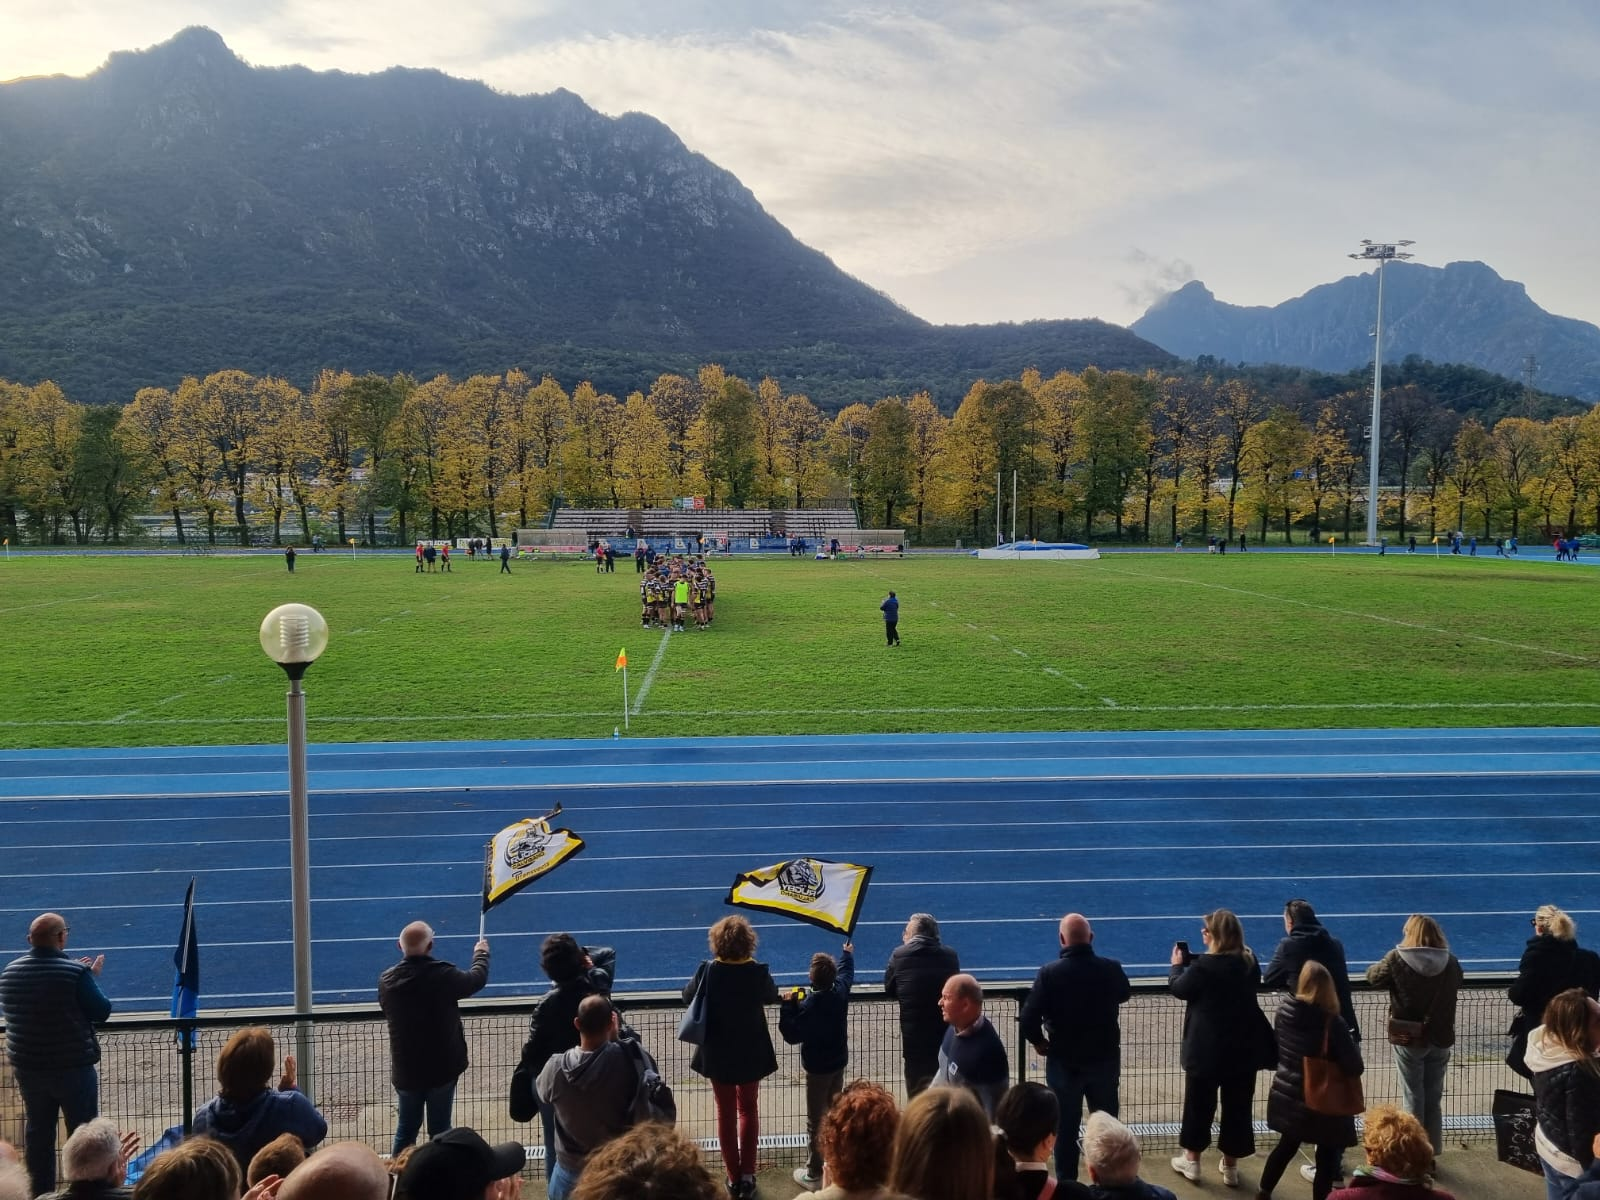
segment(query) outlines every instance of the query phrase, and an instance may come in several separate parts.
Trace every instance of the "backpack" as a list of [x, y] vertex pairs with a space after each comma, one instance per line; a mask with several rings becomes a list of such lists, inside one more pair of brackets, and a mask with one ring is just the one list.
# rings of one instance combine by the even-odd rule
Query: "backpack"
[[676, 1125], [677, 1107], [672, 1090], [661, 1076], [653, 1059], [636, 1037], [621, 1038], [618, 1043], [633, 1062], [637, 1078], [637, 1085], [631, 1109], [633, 1123], [658, 1122]]

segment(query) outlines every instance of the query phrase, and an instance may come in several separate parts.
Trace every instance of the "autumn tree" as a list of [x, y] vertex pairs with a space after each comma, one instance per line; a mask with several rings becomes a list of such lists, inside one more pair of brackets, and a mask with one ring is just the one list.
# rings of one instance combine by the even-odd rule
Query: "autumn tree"
[[718, 486], [722, 487], [728, 504], [736, 508], [744, 507], [753, 490], [757, 465], [756, 448], [757, 410], [756, 395], [742, 378], [724, 373], [720, 367], [708, 366], [700, 371], [701, 404], [697, 430], [701, 467], [709, 492], [708, 503], [716, 508]]
[[912, 422], [905, 403], [900, 397], [890, 396], [879, 400], [872, 408], [868, 419], [869, 431], [862, 449], [862, 510], [873, 517], [882, 512], [881, 528], [893, 528], [895, 510], [910, 501], [912, 480]]
[[937, 465], [943, 450], [949, 420], [941, 414], [926, 391], [914, 393], [907, 405], [907, 413], [910, 423], [910, 439], [909, 460], [911, 502], [914, 507], [916, 529], [920, 532], [923, 528], [925, 512], [929, 509], [937, 482]]
[[1495, 425], [1491, 435], [1491, 452], [1495, 467], [1494, 477], [1499, 485], [1504, 506], [1511, 518], [1511, 536], [1520, 537], [1522, 513], [1530, 502], [1529, 489], [1544, 466], [1547, 441], [1546, 426], [1525, 417], [1507, 417]]

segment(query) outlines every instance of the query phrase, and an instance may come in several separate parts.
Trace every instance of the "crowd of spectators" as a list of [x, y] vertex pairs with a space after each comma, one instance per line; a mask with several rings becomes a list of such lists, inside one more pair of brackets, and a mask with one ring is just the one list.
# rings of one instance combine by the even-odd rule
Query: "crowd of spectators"
[[[884, 973], [885, 993], [899, 1004], [906, 1100], [903, 1105], [877, 1081], [849, 1077], [848, 1002], [857, 971], [852, 946], [812, 956], [808, 986], [780, 994], [745, 917], [728, 915], [708, 930], [709, 955], [683, 989], [691, 1015], [680, 1035], [697, 1043], [690, 1067], [711, 1084], [722, 1178], [672, 1124], [676, 1110], [651, 1057], [610, 997], [615, 955], [556, 933], [541, 945], [541, 965], [553, 984], [536, 1009], [508, 1099], [513, 1119], [542, 1122], [550, 1200], [742, 1200], [756, 1195], [760, 1083], [779, 1069], [766, 1009], [779, 1004], [778, 1033], [799, 1049], [807, 1087], [807, 1162], [793, 1173], [797, 1186], [826, 1200], [1049, 1200], [1172, 1200], [1174, 1193], [1147, 1178], [1138, 1137], [1118, 1119], [1122, 1006], [1131, 991], [1120, 962], [1097, 953], [1090, 921], [1072, 912], [1059, 921], [1059, 958], [1040, 969], [1019, 1014], [1022, 1035], [1046, 1060], [1046, 1082], [1013, 1084], [1004, 1041], [984, 1015], [982, 984], [965, 972], [930, 913], [912, 914]], [[297, 1087], [292, 1056], [274, 1087], [275, 1045], [266, 1028], [239, 1029], [217, 1057], [218, 1094], [195, 1114], [193, 1135], [149, 1159], [131, 1190], [125, 1178], [140, 1141], [97, 1116], [96, 1027], [110, 1011], [95, 982], [104, 961], [67, 958], [65, 919], [45, 913], [30, 928], [30, 953], [0, 972], [8, 1051], [26, 1104], [27, 1164], [0, 1142], [0, 1200], [42, 1195], [73, 1200], [518, 1200], [527, 1163], [521, 1142], [491, 1143], [450, 1119], [455, 1084], [469, 1066], [457, 1002], [488, 983], [489, 945], [480, 940], [469, 971], [432, 958], [432, 929], [417, 921], [400, 934], [401, 961], [381, 979], [399, 1118], [388, 1163], [362, 1143], [324, 1143], [328, 1124]], [[1310, 1069], [1354, 1084], [1365, 1067], [1343, 948], [1304, 899], [1285, 904], [1284, 935], [1264, 968], [1244, 939], [1238, 916], [1222, 908], [1201, 919], [1202, 953], [1174, 943], [1168, 987], [1186, 1005], [1178, 1056], [1185, 1078], [1176, 1174], [1199, 1183], [1219, 1106], [1217, 1173], [1225, 1187], [1241, 1187], [1240, 1161], [1257, 1154], [1251, 1121], [1257, 1074], [1270, 1070], [1266, 1124], [1279, 1137], [1260, 1168], [1256, 1200], [1268, 1200], [1304, 1146], [1313, 1200], [1451, 1200], [1432, 1184], [1443, 1142], [1441, 1105], [1462, 971], [1437, 921], [1419, 913], [1405, 920], [1399, 943], [1366, 972], [1389, 999], [1385, 1031], [1405, 1103], [1368, 1109], [1358, 1139], [1355, 1107], [1330, 1108]], [[1550, 905], [1537, 910], [1510, 999], [1520, 1006], [1507, 1059], [1533, 1081], [1536, 1146], [1550, 1200], [1600, 1200], [1600, 956], [1578, 945], [1572, 917]], [[56, 1191], [55, 1119], [64, 1110], [69, 1130]], [[1263, 987], [1285, 991], [1270, 1021], [1258, 998]], [[1345, 1175], [1344, 1153], [1359, 1144], [1365, 1161]], [[425, 1117], [429, 1139], [414, 1144]]]

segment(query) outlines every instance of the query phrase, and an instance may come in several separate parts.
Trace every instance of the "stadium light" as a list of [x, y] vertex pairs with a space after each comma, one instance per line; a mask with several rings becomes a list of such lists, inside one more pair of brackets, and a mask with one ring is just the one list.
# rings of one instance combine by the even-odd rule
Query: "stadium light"
[[287, 721], [290, 794], [294, 1001], [296, 1014], [296, 1048], [299, 1089], [314, 1102], [315, 1077], [309, 1016], [312, 1008], [308, 809], [305, 701], [301, 681], [307, 669], [327, 648], [329, 627], [320, 613], [309, 606], [291, 603], [279, 606], [267, 614], [260, 627], [260, 642], [267, 656], [283, 668], [290, 682], [287, 698]]
[[1415, 243], [1411, 240], [1399, 240], [1393, 243], [1379, 243], [1363, 238], [1361, 251], [1348, 254], [1352, 259], [1376, 261], [1378, 286], [1377, 317], [1374, 339], [1374, 378], [1371, 423], [1368, 433], [1369, 475], [1369, 494], [1366, 545], [1378, 545], [1379, 471], [1381, 425], [1381, 401], [1383, 306], [1383, 268], [1387, 261], [1412, 259], [1414, 255], [1401, 249]]

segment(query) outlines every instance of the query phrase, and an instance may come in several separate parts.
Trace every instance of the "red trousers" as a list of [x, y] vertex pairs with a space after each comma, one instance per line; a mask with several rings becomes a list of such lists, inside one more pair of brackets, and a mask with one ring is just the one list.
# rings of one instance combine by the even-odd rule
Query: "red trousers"
[[756, 1172], [759, 1123], [757, 1104], [759, 1081], [737, 1084], [713, 1082], [712, 1087], [716, 1110], [719, 1143], [728, 1178], [736, 1182], [743, 1176], [754, 1176]]

